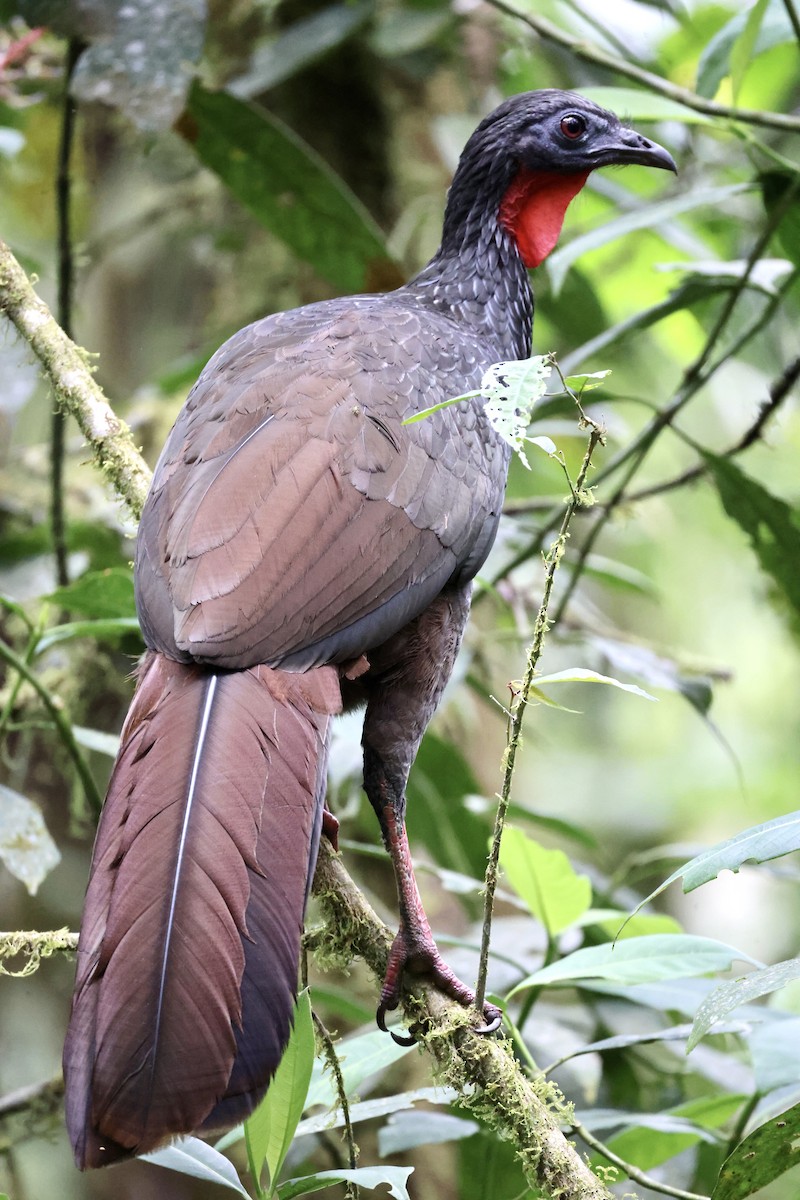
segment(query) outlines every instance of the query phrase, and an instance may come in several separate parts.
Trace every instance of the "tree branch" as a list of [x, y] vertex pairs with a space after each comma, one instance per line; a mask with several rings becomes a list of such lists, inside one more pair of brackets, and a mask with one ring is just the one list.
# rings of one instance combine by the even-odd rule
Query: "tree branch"
[[[610, 1194], [559, 1129], [558, 1093], [528, 1079], [504, 1042], [473, 1033], [469, 1026], [470, 1013], [432, 987], [421, 985], [410, 995], [404, 995], [403, 1006], [407, 1016], [420, 1024], [423, 1044], [436, 1060], [441, 1079], [461, 1093], [460, 1103], [514, 1145], [530, 1185], [562, 1200], [610, 1200]], [[327, 921], [320, 941], [326, 955], [338, 946], [346, 958], [361, 956], [379, 980], [383, 978], [393, 935], [363, 897], [327, 841], [322, 838], [313, 889]]]
[[135, 445], [129, 428], [113, 411], [87, 365], [86, 353], [69, 339], [54, 319], [47, 306], [36, 294], [24, 271], [6, 244], [0, 240], [0, 310], [9, 318], [40, 361], [52, 386], [57, 404], [66, 412], [74, 416], [93, 452], [94, 459], [117, 493], [126, 502], [135, 518], [140, 515], [151, 476]]
[[563, 47], [581, 60], [614, 72], [637, 82], [651, 90], [698, 112], [723, 119], [782, 130], [800, 131], [800, 118], [785, 114], [733, 107], [710, 100], [688, 89], [670, 82], [662, 77], [615, 56], [587, 41], [571, 35], [543, 17], [520, 11], [505, 0], [486, 0], [489, 5], [526, 25], [544, 39]]

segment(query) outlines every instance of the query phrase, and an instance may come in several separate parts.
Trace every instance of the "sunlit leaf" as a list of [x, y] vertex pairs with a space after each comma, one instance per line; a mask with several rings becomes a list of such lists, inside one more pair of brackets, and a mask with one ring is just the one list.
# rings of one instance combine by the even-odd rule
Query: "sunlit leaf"
[[713, 939], [688, 935], [650, 935], [597, 946], [585, 947], [537, 971], [515, 987], [509, 996], [533, 986], [565, 986], [582, 979], [604, 980], [618, 983], [633, 984], [694, 976], [729, 969], [734, 960], [755, 962], [749, 955]]
[[756, 998], [778, 990], [794, 979], [800, 978], [800, 958], [794, 958], [755, 971], [743, 977], [727, 981], [711, 992], [698, 1009], [693, 1025], [692, 1033], [687, 1046], [687, 1052], [694, 1048], [712, 1026], [732, 1011]]
[[800, 1163], [800, 1106], [796, 1106], [757, 1128], [742, 1141], [723, 1163], [716, 1186], [710, 1200], [742, 1200], [760, 1191], [775, 1179]]
[[241, 1183], [231, 1162], [207, 1143], [193, 1137], [179, 1138], [167, 1147], [140, 1156], [141, 1160], [202, 1180], [207, 1183], [213, 1183], [236, 1191], [249, 1199], [249, 1194]]
[[506, 827], [501, 845], [500, 864], [510, 884], [526, 903], [532, 915], [544, 925], [550, 935], [555, 935], [570, 927], [585, 913], [591, 903], [592, 889], [589, 877], [576, 873], [564, 852], [558, 849], [547, 849], [515, 827]]
[[298, 996], [295, 1009], [292, 1033], [277, 1070], [260, 1105], [245, 1123], [245, 1132], [256, 1171], [259, 1176], [265, 1161], [273, 1186], [278, 1176], [305, 1106], [315, 1058], [315, 1039], [309, 992], [304, 989]]
[[4, 784], [0, 784], [0, 859], [11, 873], [24, 884], [30, 894], [34, 895], [45, 878], [59, 863], [61, 855], [45, 824], [41, 809], [29, 799]]
[[105, 755], [115, 759], [119, 749], [120, 741], [120, 736], [80, 726], [72, 725], [72, 731], [77, 743], [85, 748]]
[[766, 11], [770, 0], [757, 0], [749, 10], [743, 31], [736, 40], [731, 51], [729, 60], [733, 97], [737, 99], [747, 70], [755, 54], [756, 45]]
[[[731, 72], [731, 55], [738, 40], [744, 32], [751, 9], [736, 12], [730, 20], [706, 45], [700, 57], [695, 90], [702, 96], [711, 98], [715, 96], [721, 82]], [[775, 46], [794, 39], [794, 33], [783, 0], [771, 0], [760, 23], [754, 46], [750, 49], [752, 58]]]
[[581, 87], [581, 93], [602, 107], [624, 115], [625, 119], [638, 122], [659, 121], [678, 121], [694, 124], [704, 124], [713, 123], [713, 118], [650, 90], [620, 87]]
[[181, 130], [205, 165], [215, 172], [257, 219], [341, 291], [357, 292], [402, 281], [389, 257], [380, 231], [366, 210], [334, 171], [300, 138], [270, 114], [230, 95], [209, 92], [196, 83], [191, 90], [188, 112], [191, 120], [183, 122]]
[[703, 187], [679, 194], [661, 202], [649, 203], [637, 211], [626, 213], [574, 239], [551, 254], [546, 263], [552, 286], [556, 291], [560, 288], [567, 273], [574, 262], [583, 255], [631, 234], [635, 230], [658, 229], [674, 217], [701, 207], [718, 207], [753, 187], [749, 182], [717, 187]]

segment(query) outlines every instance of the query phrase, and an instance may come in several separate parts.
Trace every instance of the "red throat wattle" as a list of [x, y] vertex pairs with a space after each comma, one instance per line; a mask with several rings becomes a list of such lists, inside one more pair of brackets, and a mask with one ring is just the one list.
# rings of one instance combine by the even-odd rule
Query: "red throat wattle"
[[585, 184], [589, 172], [564, 174], [554, 172], [536, 171], [521, 168], [505, 194], [499, 209], [499, 221], [515, 239], [525, 266], [531, 268], [538, 266], [554, 248], [558, 240], [569, 203]]

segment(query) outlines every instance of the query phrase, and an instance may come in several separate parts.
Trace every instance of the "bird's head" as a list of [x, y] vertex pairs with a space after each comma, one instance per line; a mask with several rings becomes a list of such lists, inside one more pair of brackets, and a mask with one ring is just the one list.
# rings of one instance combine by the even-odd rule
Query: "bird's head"
[[676, 171], [674, 160], [663, 147], [621, 123], [617, 116], [576, 93], [548, 89], [520, 94], [504, 102], [483, 120], [464, 147], [450, 198], [480, 190], [478, 179], [490, 180], [499, 222], [514, 238], [526, 267], [537, 266], [556, 245], [569, 201], [580, 191], [591, 171], [602, 166], [636, 164]]

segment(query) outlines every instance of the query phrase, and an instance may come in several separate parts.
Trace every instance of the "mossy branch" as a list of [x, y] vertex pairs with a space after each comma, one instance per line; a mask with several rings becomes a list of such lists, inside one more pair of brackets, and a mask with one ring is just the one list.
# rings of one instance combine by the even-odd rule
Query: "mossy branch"
[[130, 429], [114, 412], [94, 379], [84, 351], [69, 339], [54, 318], [47, 306], [37, 295], [27, 276], [7, 245], [0, 239], [0, 311], [8, 317], [39, 359], [50, 382], [59, 408], [75, 418], [92, 451], [97, 465], [137, 519], [141, 512], [152, 475], [134, 444]]
[[[560, 1130], [555, 1093], [529, 1081], [504, 1043], [474, 1034], [469, 1027], [470, 1013], [432, 988], [422, 987], [406, 1000], [407, 1012], [423, 1029], [424, 1044], [436, 1060], [441, 1077], [464, 1097], [462, 1102], [516, 1147], [529, 1182], [557, 1200], [610, 1200], [610, 1195]], [[83, 352], [66, 337], [6, 245], [0, 241], [0, 310], [6, 313], [39, 358], [51, 382], [58, 403], [76, 418], [98, 465], [135, 516], [140, 515], [151, 474], [132, 441], [129, 429], [115, 416], [87, 366]], [[327, 921], [321, 935], [311, 939], [321, 959], [362, 957], [379, 978], [383, 978], [393, 935], [370, 906], [323, 837], [313, 889]], [[17, 935], [29, 939], [37, 935]]]
[[[529, 1080], [505, 1043], [471, 1032], [469, 1012], [430, 986], [421, 985], [404, 998], [404, 1012], [422, 1030], [422, 1044], [434, 1056], [441, 1081], [459, 1091], [462, 1105], [478, 1116], [497, 1133], [515, 1147], [530, 1185], [559, 1200], [610, 1200], [610, 1195], [560, 1129], [559, 1096], [555, 1090]], [[351, 879], [326, 839], [322, 839], [313, 890], [327, 922], [316, 941], [328, 953], [336, 941], [341, 955], [361, 957], [382, 981], [393, 937]]]

